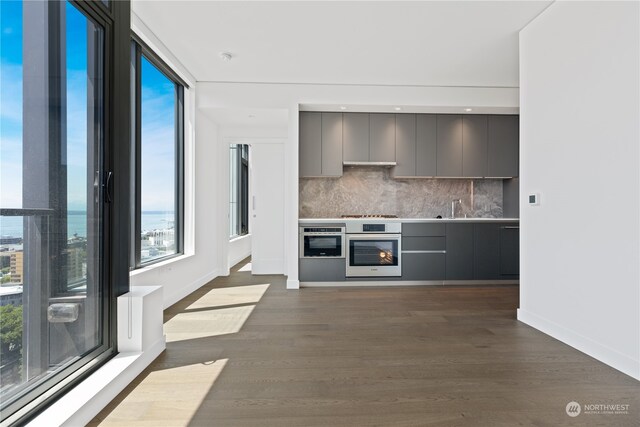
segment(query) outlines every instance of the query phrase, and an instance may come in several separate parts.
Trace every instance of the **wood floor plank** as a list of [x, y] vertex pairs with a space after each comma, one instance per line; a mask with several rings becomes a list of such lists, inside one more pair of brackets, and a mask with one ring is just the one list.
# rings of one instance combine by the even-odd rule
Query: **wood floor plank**
[[[229, 277], [216, 279], [166, 310], [164, 318], [168, 342], [166, 351], [91, 422], [91, 426], [520, 426], [640, 426], [640, 383], [635, 380], [516, 320], [518, 290], [517, 286], [370, 288], [321, 288], [287, 292], [283, 276], [253, 276], [248, 272], [238, 272], [242, 262]], [[628, 414], [608, 415], [583, 414], [571, 419], [564, 409], [568, 402], [630, 405]]]

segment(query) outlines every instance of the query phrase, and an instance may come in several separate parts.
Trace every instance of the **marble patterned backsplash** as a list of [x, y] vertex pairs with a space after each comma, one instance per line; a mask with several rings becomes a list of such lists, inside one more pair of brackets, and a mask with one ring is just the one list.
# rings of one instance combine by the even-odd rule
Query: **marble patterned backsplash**
[[390, 168], [353, 166], [345, 168], [342, 178], [300, 178], [299, 218], [336, 218], [346, 214], [385, 214], [396, 215], [401, 218], [432, 218], [438, 216], [451, 217], [451, 200], [460, 199], [463, 203], [456, 208], [456, 217], [464, 216], [480, 218], [503, 218], [503, 180], [473, 179], [392, 179]]

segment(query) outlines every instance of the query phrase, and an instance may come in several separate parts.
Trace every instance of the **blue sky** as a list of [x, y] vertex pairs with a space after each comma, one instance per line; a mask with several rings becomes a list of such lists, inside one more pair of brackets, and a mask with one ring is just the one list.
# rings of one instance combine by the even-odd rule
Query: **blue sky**
[[[1, 0], [0, 7], [0, 206], [5, 208], [22, 206], [22, 2]], [[143, 84], [142, 92], [143, 104], [142, 116], [143, 156], [142, 185], [143, 191], [142, 210], [173, 211], [174, 207], [174, 114], [175, 96], [173, 83], [144, 59], [142, 68]], [[87, 167], [86, 163], [87, 149], [87, 109], [86, 105], [87, 89], [87, 49], [86, 42], [87, 18], [68, 2], [66, 8], [67, 45], [66, 49], [67, 71], [67, 135], [68, 209], [73, 210], [86, 210]]]

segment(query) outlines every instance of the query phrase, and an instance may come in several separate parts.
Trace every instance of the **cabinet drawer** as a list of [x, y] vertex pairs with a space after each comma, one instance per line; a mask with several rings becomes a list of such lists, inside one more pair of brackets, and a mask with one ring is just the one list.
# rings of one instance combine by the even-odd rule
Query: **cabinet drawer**
[[328, 258], [324, 259], [320, 258], [303, 258], [299, 260], [299, 280], [305, 282], [325, 282], [344, 281], [346, 272], [346, 262], [344, 258]]
[[429, 237], [421, 236], [404, 236], [402, 240], [402, 251], [435, 251], [439, 250], [444, 251], [446, 248], [446, 238], [443, 236], [433, 236]]
[[444, 280], [446, 275], [445, 266], [445, 254], [411, 254], [402, 254], [402, 280]]
[[402, 223], [402, 233], [403, 237], [408, 237], [413, 236], [418, 237], [441, 236], [446, 236], [446, 227], [444, 223]]

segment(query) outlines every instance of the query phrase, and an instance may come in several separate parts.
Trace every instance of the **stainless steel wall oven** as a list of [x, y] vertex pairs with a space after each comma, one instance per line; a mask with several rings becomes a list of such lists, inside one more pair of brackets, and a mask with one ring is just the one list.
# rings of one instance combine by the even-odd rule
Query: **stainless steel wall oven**
[[346, 277], [400, 277], [402, 273], [401, 266], [401, 224], [388, 222], [372, 223], [360, 221], [349, 221], [346, 228], [346, 244], [347, 248]]

